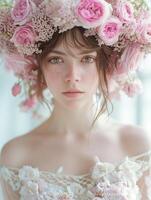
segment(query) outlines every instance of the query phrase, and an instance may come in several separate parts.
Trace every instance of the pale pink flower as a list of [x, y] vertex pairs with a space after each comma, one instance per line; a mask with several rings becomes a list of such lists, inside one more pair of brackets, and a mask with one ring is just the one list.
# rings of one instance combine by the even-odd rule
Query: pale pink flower
[[15, 96], [19, 95], [21, 92], [21, 85], [18, 83], [17, 83], [13, 86], [12, 91], [12, 95]]
[[133, 5], [129, 2], [128, 1], [118, 0], [115, 8], [115, 15], [123, 22], [129, 22], [134, 20], [134, 10]]
[[35, 96], [31, 97], [30, 97], [25, 100], [22, 102], [21, 102], [20, 106], [21, 110], [25, 112], [30, 110], [35, 107], [35, 106], [37, 102], [36, 98], [35, 97]]
[[17, 73], [21, 74], [24, 69], [24, 66], [30, 63], [28, 59], [25, 58], [25, 57], [18, 54], [6, 54], [4, 55], [5, 61], [5, 65], [6, 69], [14, 72], [15, 74]]
[[16, 47], [21, 46], [28, 46], [35, 43], [36, 35], [36, 34], [33, 29], [31, 24], [29, 24], [19, 27], [17, 27], [13, 36], [10, 41], [13, 42]]
[[109, 186], [108, 185], [105, 189], [104, 187], [105, 198], [103, 199], [115, 200], [113, 199], [124, 200], [129, 200], [129, 198], [124, 195], [124, 189], [125, 189], [126, 192], [127, 188], [125, 186], [125, 188], [122, 186], [122, 183], [120, 187], [120, 185], [115, 185], [113, 184]]
[[110, 4], [103, 0], [79, 0], [79, 2], [77, 6], [75, 11], [77, 16], [79, 20], [82, 24], [83, 27], [87, 28], [91, 28], [96, 27], [100, 25], [107, 19], [111, 16], [112, 12], [112, 8]]
[[142, 84], [140, 80], [136, 79], [138, 80], [130, 81], [128, 81], [124, 84], [123, 89], [123, 90], [129, 97], [133, 97], [138, 94], [141, 94], [143, 90]]
[[26, 166], [22, 167], [19, 171], [19, 176], [20, 180], [27, 181], [33, 180], [37, 180], [39, 177], [40, 176], [39, 171], [37, 168], [33, 168], [29, 166]]
[[7, 54], [9, 55], [5, 55], [5, 63], [6, 69], [10, 70], [11, 71], [17, 76], [20, 78], [24, 79], [22, 80], [28, 80], [26, 81], [33, 79], [31, 80], [35, 80], [37, 76], [37, 70], [38, 65], [34, 57], [18, 55], [19, 54]]
[[38, 194], [38, 187], [37, 183], [35, 183], [31, 181], [30, 181], [25, 184], [27, 185], [23, 185], [20, 190], [19, 193], [22, 198], [20, 199], [32, 199], [33, 197], [34, 196]]
[[117, 18], [116, 17], [112, 17], [106, 21], [103, 25], [99, 27], [98, 32], [99, 37], [101, 38], [106, 45], [112, 45], [116, 43], [117, 42], [122, 29], [122, 25], [121, 21]]
[[122, 182], [120, 186], [118, 185], [113, 184], [109, 185], [104, 183], [98, 183], [93, 189], [92, 187], [92, 192], [94, 196], [93, 200], [98, 200], [100, 199], [105, 200], [105, 199], [112, 200], [118, 199], [119, 200], [128, 200], [128, 199], [124, 194], [124, 189], [126, 190], [122, 184]]
[[30, 18], [30, 16], [34, 7], [35, 7], [34, 2], [33, 4], [32, 0], [16, 0], [15, 3], [15, 4], [11, 11], [11, 16], [15, 23], [16, 24], [22, 25], [26, 23]]
[[146, 19], [138, 21], [137, 27], [136, 30], [136, 34], [138, 39], [140, 43], [145, 44], [151, 43], [151, 16], [150, 18], [146, 18]]
[[138, 69], [141, 64], [141, 60], [142, 61], [144, 56], [144, 52], [141, 49], [140, 45], [137, 43], [133, 43], [127, 46], [122, 54], [122, 55], [118, 63], [117, 67], [114, 72], [114, 75], [118, 75], [122, 74], [127, 73], [130, 71], [134, 71]]

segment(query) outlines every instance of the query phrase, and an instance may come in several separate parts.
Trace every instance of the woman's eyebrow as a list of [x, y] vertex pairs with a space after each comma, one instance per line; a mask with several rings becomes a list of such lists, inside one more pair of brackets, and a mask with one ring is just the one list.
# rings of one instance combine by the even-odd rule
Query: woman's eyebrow
[[[61, 51], [57, 50], [53, 50], [48, 54], [54, 53], [67, 56], [67, 54]], [[78, 53], [78, 55], [82, 55], [88, 53], [93, 53], [97, 51], [90, 50], [86, 50], [84, 51], [80, 51], [82, 52]]]
[[52, 50], [52, 52], [51, 50], [49, 54], [54, 53], [62, 55], [67, 55], [65, 53], [57, 50]]

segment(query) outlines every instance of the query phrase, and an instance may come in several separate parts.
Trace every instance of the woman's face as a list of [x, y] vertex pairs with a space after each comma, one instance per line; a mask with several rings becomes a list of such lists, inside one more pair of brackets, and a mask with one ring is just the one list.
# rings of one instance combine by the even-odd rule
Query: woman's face
[[[74, 47], [67, 48], [61, 43], [54, 48], [43, 60], [42, 69], [47, 86], [56, 101], [61, 104], [67, 107], [74, 108], [78, 106], [78, 108], [88, 103], [92, 102], [93, 94], [95, 94], [98, 87], [98, 74], [96, 64], [97, 51], [91, 52], [85, 52], [84, 53], [82, 49], [78, 49]], [[71, 92], [75, 90], [81, 91], [78, 93], [64, 93], [70, 91]], [[70, 53], [69, 51], [70, 48]]]

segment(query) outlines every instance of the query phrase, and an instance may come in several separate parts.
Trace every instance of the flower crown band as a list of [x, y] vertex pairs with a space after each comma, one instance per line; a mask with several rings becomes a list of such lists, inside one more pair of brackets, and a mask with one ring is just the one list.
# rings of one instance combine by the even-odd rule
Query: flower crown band
[[[74, 27], [83, 27], [85, 30], [85, 37], [94, 36], [98, 42], [99, 46], [105, 45], [113, 48], [113, 50], [123, 53], [119, 62], [116, 74], [112, 78], [115, 87], [110, 89], [112, 93], [122, 90], [130, 96], [139, 91], [141, 87], [140, 82], [136, 79], [136, 75], [132, 75], [132, 79], [128, 74], [133, 73], [138, 69], [140, 59], [147, 53], [151, 53], [151, 12], [149, 7], [144, 0], [15, 0], [11, 2], [7, 2], [7, 0], [0, 1], [0, 53], [6, 56], [5, 57], [7, 68], [12, 69], [16, 76], [23, 80], [25, 84], [30, 81], [34, 82], [36, 78], [35, 68], [36, 64], [33, 55], [43, 53], [40, 48], [40, 44], [50, 40], [55, 32], [58, 31], [61, 33], [71, 29]], [[20, 83], [13, 87], [14, 95], [20, 94]]]
[[60, 33], [77, 26], [81, 26], [87, 29], [86, 34], [87, 36], [92, 35], [96, 36], [100, 45], [104, 44], [106, 45], [115, 47], [119, 51], [125, 47], [130, 43], [134, 42], [138, 43], [147, 51], [151, 51], [151, 45], [150, 22], [151, 17], [150, 12], [146, 4], [141, 0], [137, 1], [117, 0], [104, 1], [106, 0], [16, 0], [12, 3], [6, 3], [5, 1], [1, 3], [0, 26], [1, 33], [0, 34], [1, 45], [4, 50], [18, 52], [24, 55], [31, 55], [34, 53], [41, 53], [38, 42], [45, 42], [51, 39], [54, 33], [58, 29]]

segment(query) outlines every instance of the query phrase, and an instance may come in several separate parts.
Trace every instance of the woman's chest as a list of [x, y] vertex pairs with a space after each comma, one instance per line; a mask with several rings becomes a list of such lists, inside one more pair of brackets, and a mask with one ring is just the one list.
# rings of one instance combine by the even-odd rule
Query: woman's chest
[[90, 171], [94, 165], [95, 161], [95, 157], [98, 156], [100, 160], [104, 162], [108, 162], [116, 164], [117, 163], [125, 156], [121, 147], [119, 143], [119, 141], [114, 141], [114, 142], [105, 137], [94, 138], [90, 141], [86, 142], [78, 142], [66, 143], [63, 141], [58, 141], [56, 140], [49, 142], [44, 143], [40, 145], [34, 145], [35, 148], [32, 148], [32, 150], [28, 157], [28, 164], [35, 166], [38, 166], [41, 170], [45, 170], [47, 171], [52, 170], [52, 171], [56, 169], [61, 166], [63, 166], [64, 170], [65, 173], [70, 174], [78, 175], [80, 174], [84, 174]]

